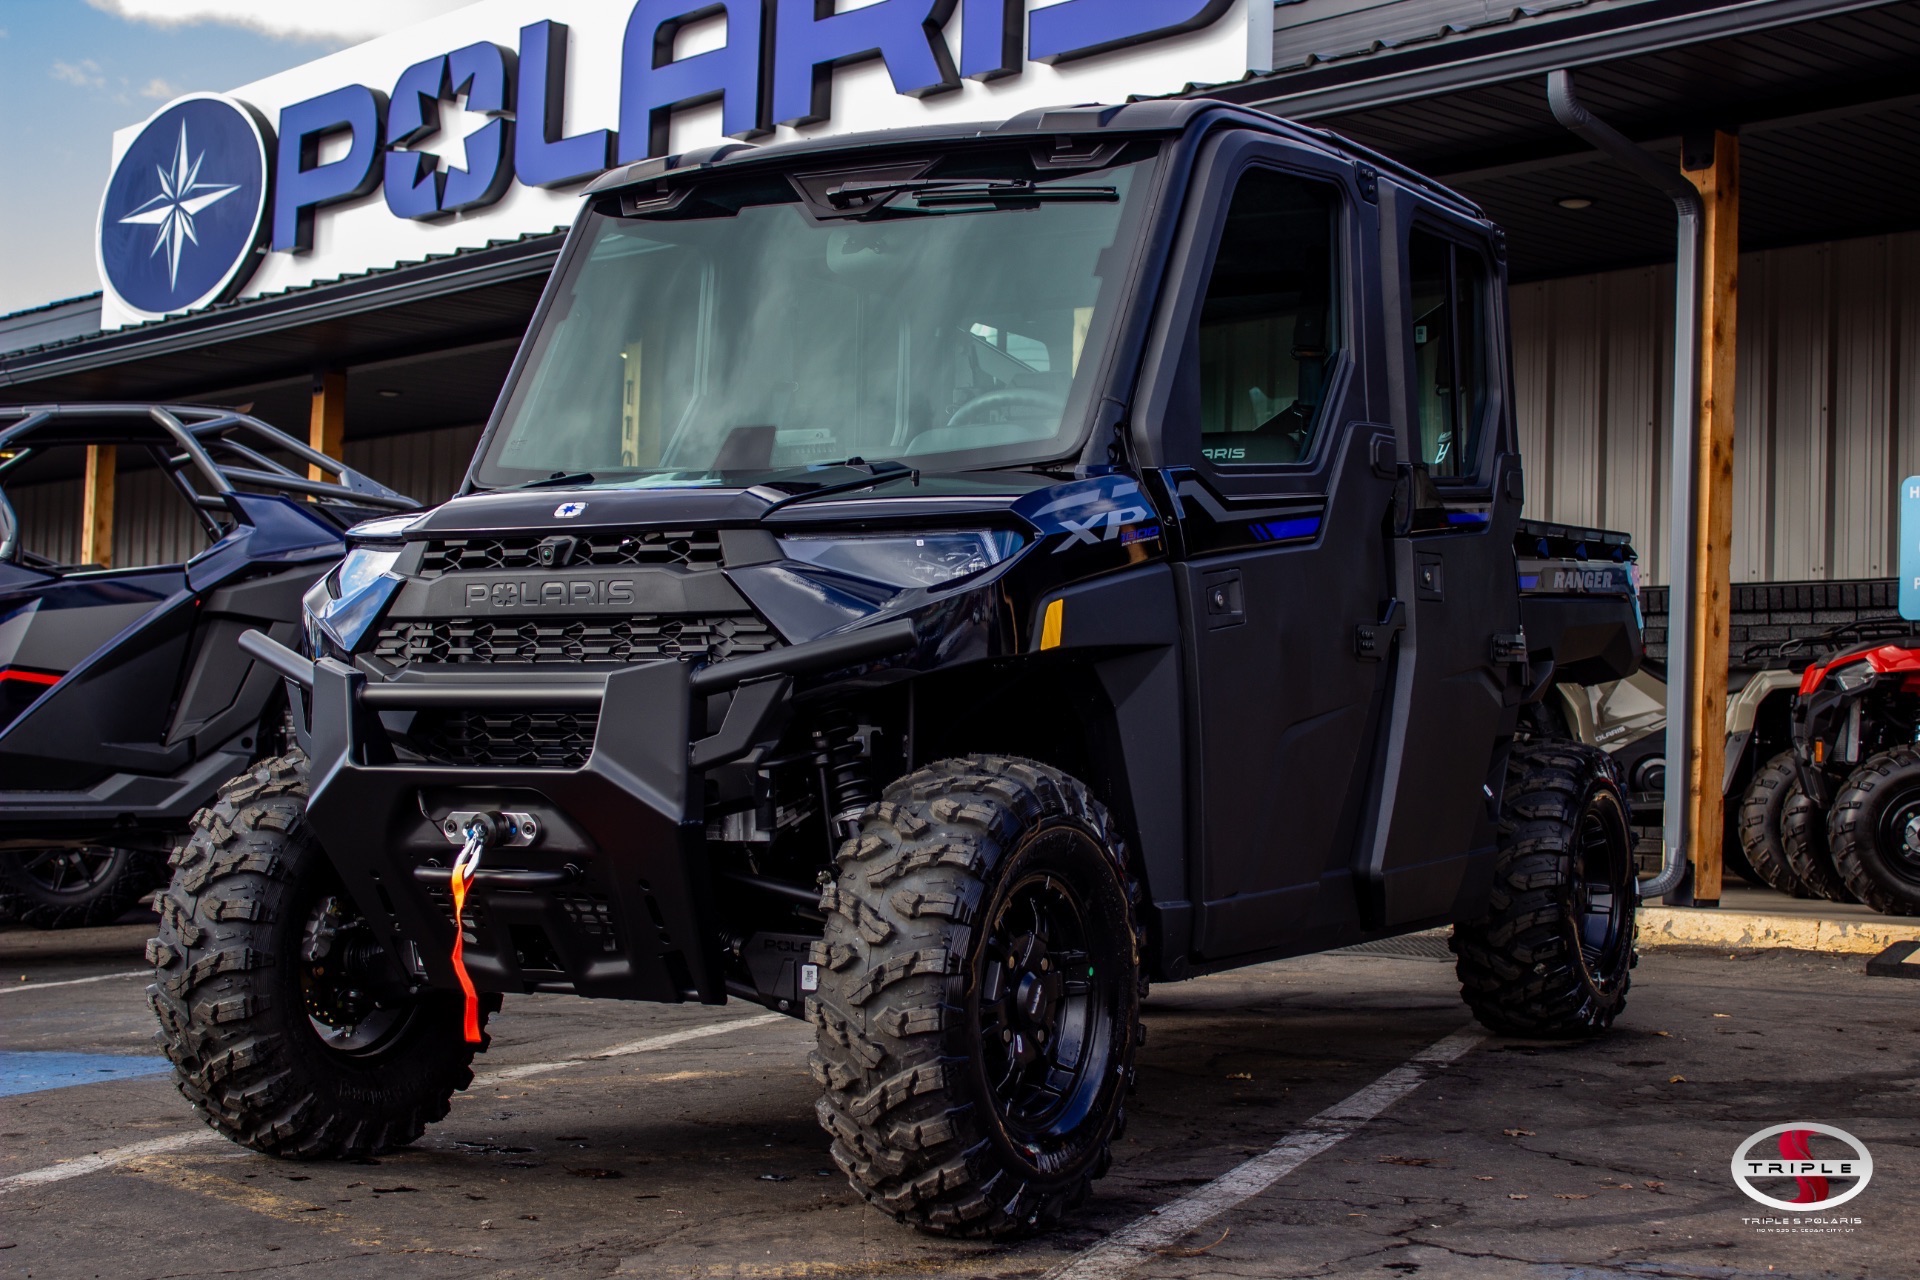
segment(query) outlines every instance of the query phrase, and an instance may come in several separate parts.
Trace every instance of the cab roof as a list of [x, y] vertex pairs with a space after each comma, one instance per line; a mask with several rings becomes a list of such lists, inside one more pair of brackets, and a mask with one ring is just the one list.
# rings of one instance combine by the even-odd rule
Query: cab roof
[[1468, 198], [1389, 157], [1333, 133], [1226, 102], [1206, 98], [1150, 99], [1118, 105], [1091, 104], [1029, 110], [1001, 122], [960, 122], [861, 132], [765, 144], [732, 141], [683, 153], [645, 159], [607, 171], [584, 189], [591, 196], [670, 178], [761, 164], [783, 165], [797, 159], [924, 144], [935, 145], [1041, 136], [1068, 137], [1095, 135], [1112, 138], [1179, 135], [1201, 124], [1255, 129], [1374, 169], [1483, 221], [1486, 214]]

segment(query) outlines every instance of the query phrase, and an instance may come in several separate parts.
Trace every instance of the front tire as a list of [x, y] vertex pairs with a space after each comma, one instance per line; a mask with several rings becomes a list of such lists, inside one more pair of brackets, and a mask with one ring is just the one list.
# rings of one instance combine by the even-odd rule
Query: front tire
[[1827, 827], [1827, 816], [1797, 784], [1788, 797], [1780, 818], [1781, 844], [1794, 876], [1819, 898], [1840, 904], [1852, 904], [1861, 901], [1847, 884], [1833, 860]]
[[1497, 861], [1487, 917], [1455, 925], [1452, 943], [1464, 998], [1478, 1020], [1496, 1033], [1538, 1039], [1572, 1039], [1595, 1035], [1608, 1028], [1624, 1007], [1633, 963], [1637, 896], [1628, 813], [1606, 755], [1597, 749], [1568, 742], [1516, 743], [1509, 758], [1498, 836]]
[[298, 753], [264, 762], [223, 786], [213, 806], [196, 815], [190, 841], [175, 855], [173, 879], [161, 900], [161, 930], [147, 948], [157, 979], [148, 989], [179, 1090], [211, 1126], [236, 1142], [272, 1155], [320, 1159], [361, 1158], [410, 1143], [448, 1112], [452, 1093], [470, 1084], [473, 1047], [462, 1040], [462, 999], [454, 993], [409, 994], [306, 824], [306, 761]]
[[1815, 890], [1796, 873], [1786, 847], [1785, 821], [1788, 809], [1796, 797], [1804, 797], [1792, 751], [1784, 751], [1771, 758], [1758, 770], [1744, 792], [1739, 811], [1739, 838], [1748, 862], [1766, 886], [1796, 898], [1805, 899], [1816, 897]]
[[1836, 870], [1858, 900], [1883, 915], [1920, 915], [1920, 747], [1902, 745], [1867, 760], [1848, 777], [1837, 794], [1828, 818], [1828, 835]]
[[893, 783], [839, 851], [837, 881], [822, 895], [829, 922], [817, 951], [821, 987], [807, 1004], [818, 1038], [810, 1064], [824, 1092], [817, 1109], [837, 1162], [867, 1201], [928, 1232], [949, 1236], [1006, 1237], [1046, 1229], [1081, 1201], [1110, 1164], [1110, 1144], [1121, 1130], [1139, 1030], [1141, 929], [1124, 847], [1106, 812], [1080, 782], [1043, 764], [991, 756], [942, 761]]

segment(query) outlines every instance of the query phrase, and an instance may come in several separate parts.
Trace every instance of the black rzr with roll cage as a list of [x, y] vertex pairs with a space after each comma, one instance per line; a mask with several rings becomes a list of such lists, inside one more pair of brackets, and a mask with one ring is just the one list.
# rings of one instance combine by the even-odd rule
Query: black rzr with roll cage
[[[248, 414], [213, 407], [120, 403], [0, 407], [0, 894], [22, 920], [53, 926], [104, 922], [160, 881], [157, 864], [227, 777], [284, 748], [285, 697], [280, 682], [235, 647], [236, 635], [255, 628], [292, 639], [298, 634], [301, 597], [343, 551], [345, 529], [372, 516], [413, 509], [418, 505]], [[106, 465], [161, 474], [206, 546], [182, 563], [127, 566], [65, 564], [42, 550], [56, 531], [21, 518], [7, 488], [75, 471], [80, 450], [114, 449]]]

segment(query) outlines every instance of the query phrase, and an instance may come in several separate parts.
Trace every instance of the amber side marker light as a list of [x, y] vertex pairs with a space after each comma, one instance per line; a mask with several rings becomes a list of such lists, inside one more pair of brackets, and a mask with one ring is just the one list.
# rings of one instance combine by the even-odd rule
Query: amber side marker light
[[1043, 651], [1059, 647], [1062, 641], [1064, 606], [1064, 599], [1055, 599], [1046, 606], [1039, 645], [1039, 649]]

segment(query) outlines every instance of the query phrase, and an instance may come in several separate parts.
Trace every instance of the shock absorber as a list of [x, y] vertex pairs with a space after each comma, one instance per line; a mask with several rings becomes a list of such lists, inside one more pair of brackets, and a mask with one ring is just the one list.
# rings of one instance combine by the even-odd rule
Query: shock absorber
[[844, 708], [834, 708], [825, 713], [813, 736], [830, 830], [836, 841], [847, 837], [853, 830], [862, 811], [876, 799], [867, 751], [858, 734], [858, 727], [851, 713]]

